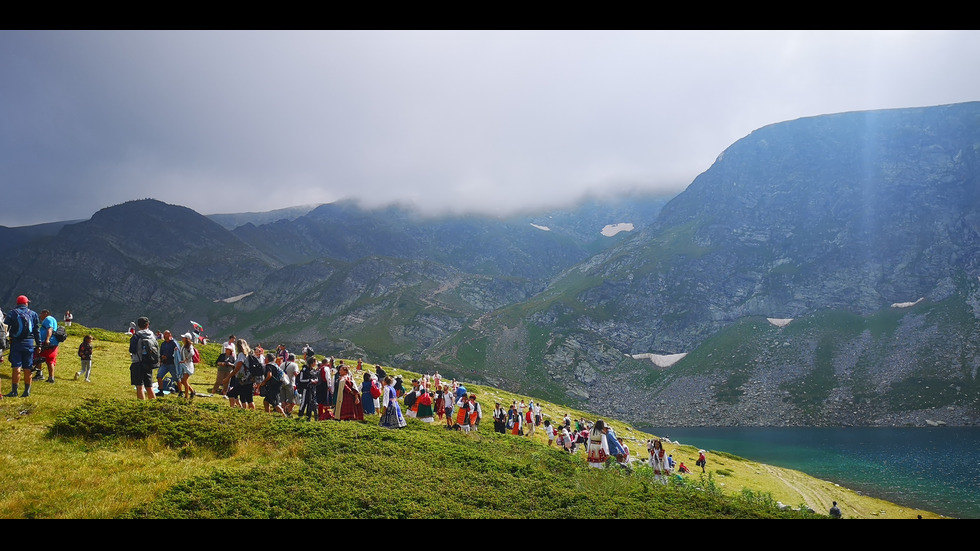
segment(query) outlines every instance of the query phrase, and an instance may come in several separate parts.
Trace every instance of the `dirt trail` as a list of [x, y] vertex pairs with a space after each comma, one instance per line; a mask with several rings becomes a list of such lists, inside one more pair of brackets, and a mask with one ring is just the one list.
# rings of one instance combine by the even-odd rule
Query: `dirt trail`
[[[790, 480], [788, 474], [780, 469], [768, 465], [762, 464], [761, 466], [772, 476], [776, 478], [793, 491], [800, 495], [803, 503], [816, 512], [823, 512], [828, 511], [831, 505], [834, 500], [827, 501], [825, 495], [817, 497], [814, 492], [810, 492], [811, 488], [802, 488]], [[800, 504], [786, 504], [794, 507]]]
[[792, 492], [798, 495], [801, 501], [785, 504], [792, 507], [797, 507], [802, 503], [817, 513], [827, 515], [833, 501], [837, 501], [844, 518], [913, 518], [920, 513], [926, 518], [939, 518], [936, 514], [886, 502], [840, 486], [831, 482], [810, 477], [799, 472], [763, 464], [759, 464], [768, 475], [776, 479]]

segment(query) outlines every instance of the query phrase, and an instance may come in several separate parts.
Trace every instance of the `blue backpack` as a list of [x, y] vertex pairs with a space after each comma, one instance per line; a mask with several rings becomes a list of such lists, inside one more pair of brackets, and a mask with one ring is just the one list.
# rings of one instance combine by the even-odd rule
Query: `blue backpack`
[[12, 311], [14, 315], [13, 318], [16, 323], [16, 327], [12, 323], [9, 328], [10, 337], [13, 339], [23, 339], [31, 337], [34, 328], [31, 317], [26, 309], [17, 308]]

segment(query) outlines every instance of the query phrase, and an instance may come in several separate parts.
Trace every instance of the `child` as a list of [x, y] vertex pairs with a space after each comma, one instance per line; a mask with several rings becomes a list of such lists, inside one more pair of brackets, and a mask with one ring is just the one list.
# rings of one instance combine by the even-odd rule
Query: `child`
[[548, 437], [548, 445], [551, 446], [554, 444], [556, 433], [555, 428], [551, 426], [550, 420], [545, 420], [544, 423], [545, 431]]
[[90, 375], [92, 364], [93, 344], [92, 346], [93, 338], [91, 335], [86, 335], [79, 347], [78, 351], [78, 355], [81, 361], [81, 370], [75, 374], [74, 379], [77, 380], [81, 375], [85, 375], [85, 382], [91, 382]]

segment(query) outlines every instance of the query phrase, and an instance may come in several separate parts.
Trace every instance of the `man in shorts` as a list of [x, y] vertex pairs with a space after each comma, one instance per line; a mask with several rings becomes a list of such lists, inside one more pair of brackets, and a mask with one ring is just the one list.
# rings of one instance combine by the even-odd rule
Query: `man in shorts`
[[20, 376], [23, 369], [25, 379], [24, 393], [20, 397], [29, 397], [31, 388], [33, 360], [36, 344], [41, 342], [40, 333], [40, 320], [37, 313], [29, 309], [29, 301], [26, 296], [22, 295], [17, 298], [17, 308], [10, 310], [4, 318], [4, 323], [7, 327], [10, 351], [9, 355], [12, 371], [11, 383], [12, 391], [4, 396], [9, 397], [17, 397]]
[[53, 375], [57, 361], [58, 349], [60, 343], [55, 336], [58, 327], [57, 320], [53, 317], [48, 309], [42, 309], [39, 316], [41, 320], [40, 335], [41, 339], [37, 357], [47, 365], [48, 377], [45, 382], [54, 384], [55, 380]]
[[267, 361], [265, 365], [265, 375], [262, 381], [259, 385], [260, 394], [264, 399], [264, 407], [266, 412], [270, 413], [274, 410], [287, 417], [281, 402], [281, 390], [284, 382], [283, 369], [274, 361]]
[[[149, 319], [141, 316], [136, 322], [137, 330], [130, 339], [131, 368], [131, 383], [136, 389], [136, 395], [139, 400], [155, 399], [152, 387], [153, 379], [153, 373], [159, 363], [159, 349], [155, 335], [149, 328]], [[150, 355], [154, 350], [156, 354], [156, 361], [151, 360]]]

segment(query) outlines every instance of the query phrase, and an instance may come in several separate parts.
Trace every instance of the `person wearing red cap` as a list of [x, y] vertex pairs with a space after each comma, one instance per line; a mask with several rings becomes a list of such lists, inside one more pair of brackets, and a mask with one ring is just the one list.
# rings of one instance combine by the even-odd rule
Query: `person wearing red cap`
[[8, 328], [10, 344], [10, 352], [9, 357], [12, 369], [12, 375], [11, 379], [12, 391], [4, 396], [9, 397], [17, 397], [21, 371], [23, 370], [25, 379], [25, 385], [22, 397], [30, 396], [34, 350], [40, 340], [40, 320], [37, 313], [29, 309], [29, 301], [26, 296], [22, 295], [17, 298], [17, 308], [8, 312], [4, 319], [4, 323]]

